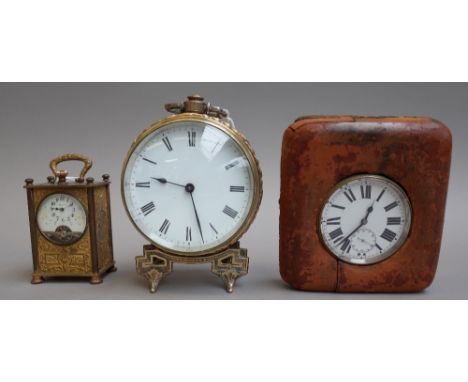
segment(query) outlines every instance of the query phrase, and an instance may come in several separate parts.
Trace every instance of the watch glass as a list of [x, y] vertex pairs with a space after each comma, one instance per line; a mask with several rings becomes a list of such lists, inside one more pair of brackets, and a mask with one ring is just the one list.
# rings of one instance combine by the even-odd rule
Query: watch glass
[[341, 260], [350, 263], [363, 265], [375, 263], [386, 259], [396, 252], [403, 244], [407, 238], [411, 224], [411, 208], [409, 199], [404, 190], [395, 182], [385, 177], [377, 175], [357, 175], [340, 182], [332, 191], [325, 203], [321, 212], [320, 221], [320, 229], [321, 239], [331, 253]]
[[86, 213], [84, 208], [80, 201], [68, 194], [64, 193], [55, 193], [46, 197], [39, 205], [37, 213], [37, 222], [40, 232], [50, 241], [57, 244], [71, 244], [79, 240], [83, 235], [86, 229], [87, 224]]
[[224, 130], [207, 122], [191, 120], [174, 122], [162, 126], [146, 136], [135, 148], [128, 158], [123, 174], [123, 197], [129, 215], [140, 232], [153, 243], [170, 252], [193, 254], [212, 250], [230, 241], [242, 228], [251, 211], [254, 192], [254, 184], [251, 165], [247, 154], [238, 142]]

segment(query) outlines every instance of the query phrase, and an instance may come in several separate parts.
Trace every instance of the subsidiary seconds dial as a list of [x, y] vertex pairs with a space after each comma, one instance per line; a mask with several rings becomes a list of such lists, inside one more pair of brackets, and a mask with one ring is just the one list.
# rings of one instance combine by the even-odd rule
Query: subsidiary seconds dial
[[396, 252], [405, 241], [408, 235], [411, 223], [411, 207], [408, 197], [401, 187], [386, 177], [374, 175], [357, 175], [344, 180], [336, 186], [327, 200], [322, 210], [320, 218], [320, 230], [322, 241], [333, 255], [346, 262], [363, 265], [375, 263], [384, 260]]
[[253, 159], [233, 133], [201, 118], [192, 117], [195, 120], [178, 121], [167, 123], [151, 131], [132, 148], [123, 171], [123, 194], [128, 213], [138, 230], [153, 243], [164, 250], [178, 254], [195, 255], [219, 249], [237, 238], [252, 215], [253, 201], [256, 189], [253, 173]]

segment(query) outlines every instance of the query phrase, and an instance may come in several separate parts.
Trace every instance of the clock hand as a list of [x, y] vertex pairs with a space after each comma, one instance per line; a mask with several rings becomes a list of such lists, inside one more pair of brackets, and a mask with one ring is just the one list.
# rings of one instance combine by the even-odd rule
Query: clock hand
[[195, 188], [193, 184], [189, 183], [185, 186], [186, 191], [190, 194], [192, 202], [194, 209], [196, 219], [198, 227], [202, 240], [203, 244], [204, 242], [204, 240], [201, 226], [199, 217], [197, 211], [193, 196], [193, 192]]
[[185, 188], [186, 188], [186, 185], [184, 185], [168, 181], [164, 178], [159, 178], [151, 177], [151, 179], [155, 180], [163, 184], [169, 183], [170, 184]]
[[163, 184], [169, 183], [170, 184], [182, 187], [190, 194], [193, 206], [198, 227], [202, 241], [204, 244], [204, 240], [201, 226], [198, 214], [194, 200], [193, 196], [193, 192], [195, 188], [193, 184], [189, 183], [185, 185], [180, 184], [168, 181], [164, 178], [160, 178], [150, 177], [150, 178], [159, 182]]
[[[367, 223], [367, 221], [365, 221], [365, 219], [362, 219], [360, 225], [344, 238], [337, 243], [337, 247], [338, 246], [343, 243], [343, 242], [347, 240], [364, 225]], [[366, 223], [363, 223], [364, 220]]]
[[371, 206], [367, 209], [366, 216], [362, 219], [361, 220], [359, 226], [355, 229], [349, 234], [346, 237], [339, 241], [337, 245], [339, 245], [348, 239], [363, 226], [367, 224], [368, 220], [367, 220], [370, 214], [373, 210], [373, 206], [375, 202], [375, 199]]

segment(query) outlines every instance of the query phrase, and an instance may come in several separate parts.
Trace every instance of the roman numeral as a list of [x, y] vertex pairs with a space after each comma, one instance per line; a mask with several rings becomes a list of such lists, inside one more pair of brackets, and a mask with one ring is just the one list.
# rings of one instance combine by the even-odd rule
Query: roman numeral
[[169, 140], [168, 137], [163, 137], [162, 140], [163, 141], [165, 145], [168, 150], [168, 151], [172, 151], [173, 149]]
[[341, 228], [337, 228], [329, 233], [331, 240], [334, 240], [338, 238], [343, 235], [342, 229]]
[[223, 210], [224, 213], [234, 219], [237, 215], [239, 213], [230, 207], [226, 205]]
[[189, 147], [195, 147], [195, 143], [196, 133], [195, 131], [188, 131], [188, 141]]
[[385, 193], [386, 189], [385, 187], [380, 193], [376, 200], [377, 202], [380, 201], [381, 198], [384, 193]]
[[370, 199], [371, 197], [371, 185], [365, 185], [365, 188], [364, 185], [360, 185], [361, 197], [363, 199]]
[[384, 207], [385, 211], [387, 212], [396, 207], [399, 204], [395, 201], [393, 202], [388, 205]]
[[379, 236], [386, 240], [390, 242], [396, 237], [396, 233], [388, 229], [385, 229], [383, 233]]
[[149, 159], [145, 157], [142, 157], [143, 160], [147, 162], [155, 165], [157, 164], [156, 162]]
[[218, 231], [216, 229], [211, 222], [210, 224], [209, 222], [209, 225], [213, 231], [214, 231], [216, 235], [218, 235]]
[[400, 225], [401, 223], [401, 217], [388, 217], [387, 220], [387, 225]]
[[381, 247], [376, 243], [375, 246], [380, 250], [378, 251], [382, 252], [382, 247]]
[[153, 202], [150, 202], [142, 207], [141, 208], [141, 212], [146, 216], [155, 210], [155, 206]]
[[240, 163], [238, 160], [236, 160], [232, 162], [227, 164], [225, 167], [225, 170], [228, 170], [236, 166]]
[[191, 227], [188, 227], [187, 225], [186, 230], [186, 241], [192, 241]]
[[350, 240], [349, 239], [345, 239], [342, 244], [340, 248], [344, 253], [346, 250], [347, 254], [349, 252], [351, 248], [350, 244]]
[[335, 218], [330, 218], [326, 220], [328, 226], [329, 225], [340, 225], [340, 221], [341, 217], [333, 217]]
[[143, 188], [150, 188], [150, 182], [137, 182], [135, 185], [136, 187]]
[[339, 205], [333, 204], [330, 205], [335, 208], [344, 210], [346, 208], [344, 207]]
[[348, 191], [344, 191], [344, 193], [347, 198], [351, 203], [357, 200], [356, 199], [356, 198], [352, 190], [350, 189], [346, 190]]
[[167, 232], [170, 226], [170, 222], [166, 219], [165, 219], [159, 230], [159, 232], [166, 234], [167, 234]]
[[245, 187], [243, 186], [230, 186], [230, 192], [243, 192], [245, 191]]

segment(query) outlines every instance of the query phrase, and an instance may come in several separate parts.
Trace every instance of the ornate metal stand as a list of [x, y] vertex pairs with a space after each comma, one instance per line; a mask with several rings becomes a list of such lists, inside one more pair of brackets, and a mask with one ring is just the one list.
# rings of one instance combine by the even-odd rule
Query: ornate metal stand
[[247, 255], [247, 249], [240, 248], [238, 242], [225, 251], [211, 256], [199, 258], [193, 258], [176, 256], [162, 252], [157, 249], [152, 245], [145, 245], [143, 249], [143, 256], [139, 256], [135, 257], [137, 273], [145, 278], [148, 281], [150, 293], [155, 293], [161, 280], [173, 271], [173, 263], [204, 263], [211, 262], [211, 272], [218, 276], [223, 280], [227, 292], [232, 293], [236, 279], [245, 275], [248, 273], [249, 259]]

